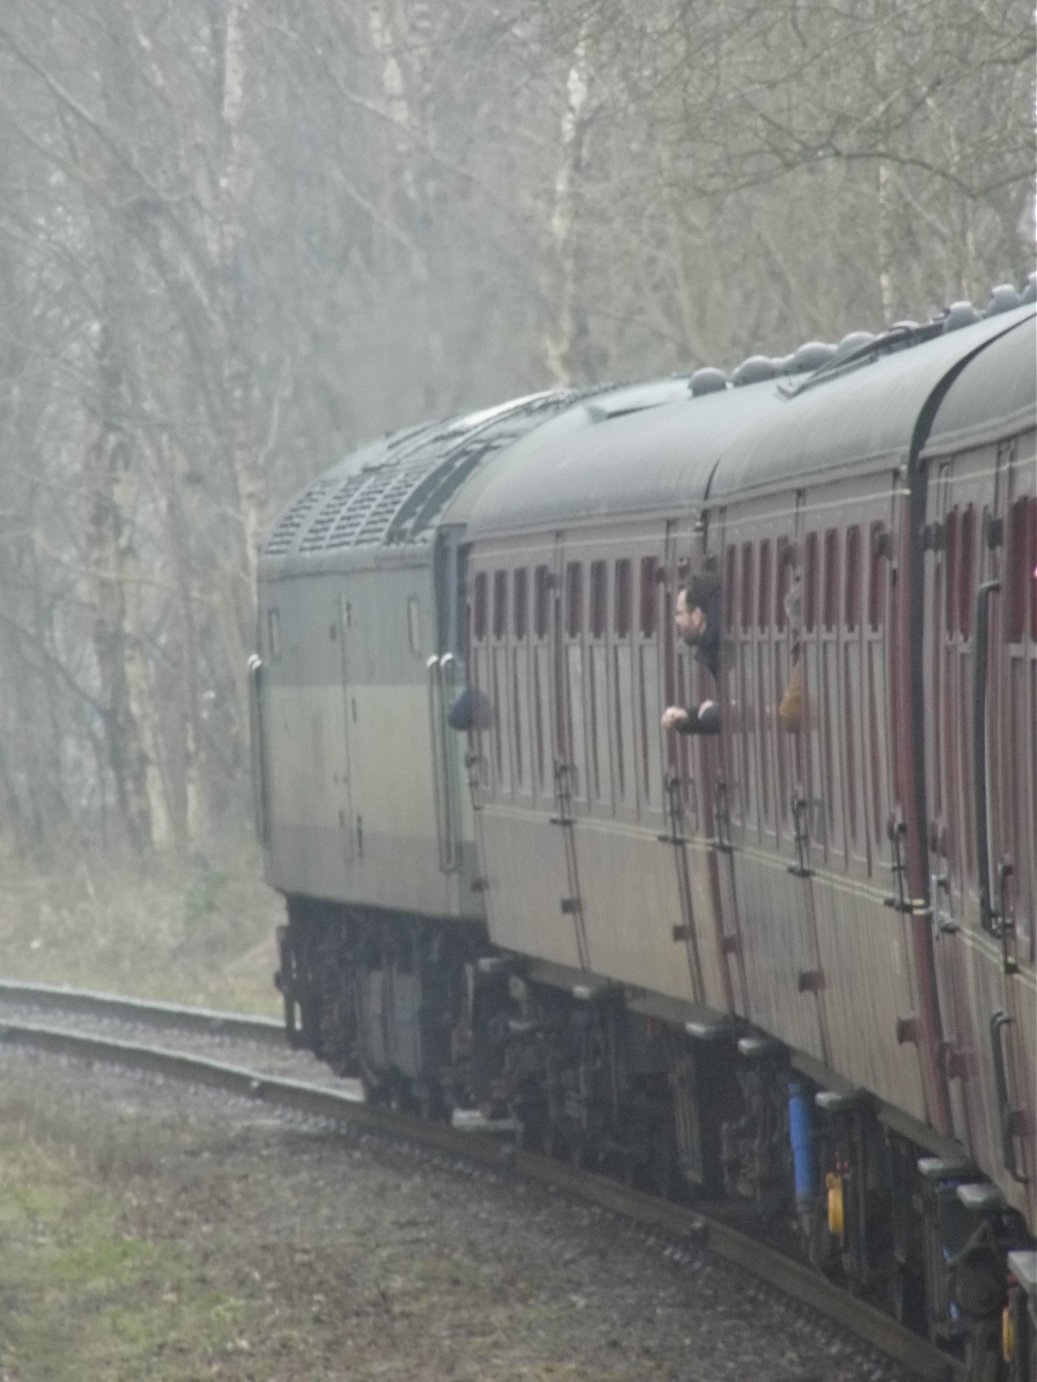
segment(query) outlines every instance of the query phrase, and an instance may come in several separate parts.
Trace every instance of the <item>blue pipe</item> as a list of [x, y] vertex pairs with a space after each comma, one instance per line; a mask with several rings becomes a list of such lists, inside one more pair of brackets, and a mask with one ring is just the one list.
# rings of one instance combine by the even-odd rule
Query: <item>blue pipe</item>
[[811, 1105], [805, 1085], [796, 1079], [789, 1082], [789, 1128], [792, 1153], [797, 1207], [801, 1209], [810, 1208], [817, 1197], [817, 1181], [811, 1125]]

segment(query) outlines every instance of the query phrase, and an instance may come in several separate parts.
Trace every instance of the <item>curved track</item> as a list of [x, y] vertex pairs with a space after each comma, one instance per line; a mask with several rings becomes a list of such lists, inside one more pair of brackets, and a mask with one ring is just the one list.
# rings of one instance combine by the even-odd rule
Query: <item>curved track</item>
[[[511, 1169], [529, 1179], [611, 1211], [641, 1225], [662, 1229], [676, 1240], [690, 1240], [763, 1281], [788, 1298], [803, 1303], [929, 1382], [956, 1382], [965, 1374], [955, 1361], [874, 1308], [854, 1298], [807, 1267], [719, 1219], [633, 1189], [592, 1172], [576, 1170], [476, 1130], [465, 1131], [366, 1103], [358, 1092], [270, 1074], [262, 1069], [227, 1063], [189, 1051], [56, 1025], [14, 1021], [0, 1014], [0, 1041], [151, 1072], [268, 1103], [273, 1107], [361, 1127], [500, 1169]], [[284, 1046], [283, 1030], [276, 1021], [167, 1004], [155, 1004], [86, 991], [0, 982], [0, 1011], [17, 1006], [132, 1023], [142, 1027]]]

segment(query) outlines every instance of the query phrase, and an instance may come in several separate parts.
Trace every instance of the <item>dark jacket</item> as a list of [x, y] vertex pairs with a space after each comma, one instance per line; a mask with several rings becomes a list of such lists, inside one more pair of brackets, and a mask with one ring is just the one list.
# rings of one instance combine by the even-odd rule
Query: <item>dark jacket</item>
[[[722, 605], [719, 589], [712, 597], [706, 612], [706, 630], [694, 653], [696, 662], [707, 668], [716, 684], [719, 674], [722, 638]], [[720, 717], [719, 706], [714, 702], [703, 709], [686, 707], [687, 721], [679, 727], [680, 732], [687, 734], [718, 734], [720, 729]]]

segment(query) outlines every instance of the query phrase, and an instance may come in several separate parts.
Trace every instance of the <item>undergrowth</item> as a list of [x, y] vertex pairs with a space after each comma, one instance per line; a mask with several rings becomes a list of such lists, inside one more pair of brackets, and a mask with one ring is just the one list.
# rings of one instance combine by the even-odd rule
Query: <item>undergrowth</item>
[[278, 1004], [271, 977], [275, 966], [274, 932], [284, 916], [282, 900], [263, 883], [260, 853], [254, 845], [240, 843], [222, 848], [220, 855], [183, 861], [162, 857], [116, 862], [80, 850], [59, 865], [41, 869], [0, 850], [0, 976], [10, 979], [87, 987], [137, 996], [277, 1015]]

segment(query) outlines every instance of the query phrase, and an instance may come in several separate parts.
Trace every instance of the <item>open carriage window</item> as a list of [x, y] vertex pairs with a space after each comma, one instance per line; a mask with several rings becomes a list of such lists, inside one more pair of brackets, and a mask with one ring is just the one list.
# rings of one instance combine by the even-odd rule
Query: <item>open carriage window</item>
[[855, 631], [859, 625], [860, 617], [861, 551], [861, 537], [860, 528], [855, 525], [847, 530], [846, 537], [844, 604], [845, 625], [848, 631]]
[[615, 562], [614, 630], [619, 638], [626, 638], [630, 631], [631, 575], [631, 564], [627, 558]]
[[656, 584], [657, 562], [655, 556], [643, 557], [640, 564], [640, 628], [642, 636], [649, 638], [654, 636], [656, 630], [657, 614], [657, 595]]
[[480, 642], [485, 639], [487, 628], [487, 576], [485, 572], [481, 572], [475, 575], [473, 591], [473, 634], [475, 641]]
[[516, 640], [521, 640], [526, 637], [528, 625], [528, 572], [524, 567], [514, 571], [513, 584], [513, 633]]
[[590, 572], [590, 633], [594, 639], [604, 638], [606, 625], [607, 591], [606, 562], [598, 560], [591, 563]]
[[493, 637], [497, 640], [503, 639], [506, 629], [507, 593], [507, 573], [502, 570], [494, 572], [493, 597]]
[[545, 638], [548, 632], [550, 621], [550, 602], [551, 580], [550, 571], [548, 565], [538, 565], [535, 571], [534, 583], [535, 615], [534, 631], [537, 638]]
[[582, 625], [582, 565], [577, 562], [569, 562], [566, 569], [565, 599], [566, 603], [566, 632], [571, 639], [579, 635]]

